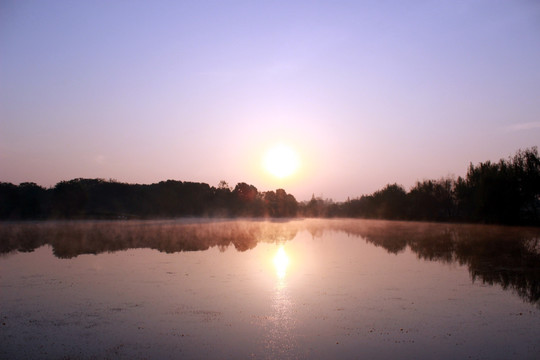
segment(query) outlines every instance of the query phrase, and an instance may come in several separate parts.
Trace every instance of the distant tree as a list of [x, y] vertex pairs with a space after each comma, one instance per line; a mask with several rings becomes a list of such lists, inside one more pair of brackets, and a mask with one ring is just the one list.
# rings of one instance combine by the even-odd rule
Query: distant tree
[[301, 209], [302, 216], [313, 217], [326, 217], [333, 216], [329, 214], [330, 207], [333, 203], [333, 201], [329, 199], [327, 200], [323, 200], [322, 197], [316, 197], [313, 193], [311, 200], [303, 205]]
[[235, 187], [233, 191], [233, 193], [236, 197], [236, 198], [242, 202], [247, 203], [255, 200], [258, 194], [257, 188], [252, 185], [249, 185], [243, 182], [242, 183], [238, 183]]
[[62, 181], [56, 184], [53, 190], [52, 207], [53, 216], [63, 218], [79, 218], [85, 216], [85, 210], [88, 200], [88, 194], [86, 186], [87, 184], [87, 179], [75, 179], [68, 181]]
[[209, 213], [214, 216], [228, 216], [232, 215], [233, 209], [232, 210], [233, 204], [232, 190], [228, 184], [228, 183], [222, 180], [219, 183], [217, 188], [213, 188], [214, 195], [213, 196], [213, 202]]
[[16, 210], [19, 205], [19, 196], [18, 187], [12, 183], [0, 182], [0, 219], [18, 218], [20, 216], [16, 212]]
[[259, 195], [257, 188], [252, 185], [249, 185], [243, 182], [237, 184], [234, 189], [232, 193], [233, 197], [233, 211], [235, 215], [246, 216], [262, 216], [264, 213], [264, 206], [262, 198]]
[[372, 202], [373, 201], [375, 208], [375, 213], [377, 218], [392, 219], [402, 219], [406, 218], [407, 202], [406, 192], [401, 185], [393, 184], [389, 184], [384, 188], [374, 193]]
[[22, 219], [36, 219], [41, 218], [45, 216], [45, 209], [46, 203], [45, 198], [46, 190], [34, 183], [30, 182], [20, 183], [18, 190], [19, 194], [18, 198], [19, 206], [19, 214]]
[[442, 179], [438, 181], [428, 180], [417, 183], [410, 191], [407, 195], [409, 206], [409, 217], [416, 220], [433, 220], [440, 221], [450, 219], [454, 213], [453, 188], [454, 181], [450, 179]]
[[272, 191], [265, 192], [263, 196], [264, 201], [267, 214], [272, 217], [292, 217], [297, 215], [298, 205], [297, 201], [291, 194], [287, 194], [284, 189], [277, 189], [276, 192]]
[[501, 159], [497, 164], [489, 161], [476, 165], [470, 164], [465, 178], [458, 178], [455, 188], [455, 196], [459, 217], [463, 219], [478, 222], [483, 222], [513, 224], [540, 224], [538, 211], [540, 200], [540, 160], [537, 147], [524, 150], [520, 150], [511, 158], [507, 160]]
[[518, 151], [514, 156], [511, 163], [516, 180], [520, 195], [520, 217], [525, 223], [536, 224], [540, 224], [540, 159], [537, 146], [532, 148]]
[[218, 189], [223, 190], [227, 190], [231, 191], [232, 190], [228, 183], [226, 181], [222, 180], [221, 180], [218, 185]]

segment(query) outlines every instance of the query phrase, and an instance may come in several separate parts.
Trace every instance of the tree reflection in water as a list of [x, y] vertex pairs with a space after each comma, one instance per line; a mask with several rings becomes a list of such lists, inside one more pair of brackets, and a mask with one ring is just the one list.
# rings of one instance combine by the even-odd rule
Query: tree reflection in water
[[[479, 225], [473, 225], [338, 219], [332, 220], [309, 219], [285, 221], [228, 220], [219, 221], [205, 220], [130, 221], [3, 223], [0, 229], [0, 253], [8, 253], [14, 251], [28, 252], [48, 243], [58, 258], [71, 258], [83, 254], [95, 254], [135, 248], [149, 248], [169, 253], [185, 251], [201, 251], [216, 246], [223, 250], [233, 245], [238, 252], [254, 248], [258, 242], [277, 243], [282, 244], [293, 239], [299, 231], [307, 230], [315, 237], [319, 237], [326, 231], [341, 231], [360, 238], [391, 253], [397, 254], [409, 247], [419, 258], [446, 263], [456, 263], [467, 266], [473, 282], [478, 281], [491, 285], [498, 284], [504, 289], [511, 290], [527, 301], [540, 305], [540, 229]], [[277, 286], [276, 303], [285, 304], [284, 297]]]

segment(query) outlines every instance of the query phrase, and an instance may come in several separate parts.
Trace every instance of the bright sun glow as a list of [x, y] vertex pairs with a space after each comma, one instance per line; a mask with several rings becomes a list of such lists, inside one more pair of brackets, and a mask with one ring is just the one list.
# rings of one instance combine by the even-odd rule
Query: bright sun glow
[[299, 166], [299, 158], [296, 152], [289, 147], [283, 144], [278, 144], [267, 151], [264, 158], [264, 168], [273, 175], [279, 178], [285, 178], [295, 173]]
[[273, 260], [278, 278], [282, 279], [285, 277], [287, 268], [289, 264], [289, 258], [286, 253], [283, 247], [284, 246], [280, 246]]

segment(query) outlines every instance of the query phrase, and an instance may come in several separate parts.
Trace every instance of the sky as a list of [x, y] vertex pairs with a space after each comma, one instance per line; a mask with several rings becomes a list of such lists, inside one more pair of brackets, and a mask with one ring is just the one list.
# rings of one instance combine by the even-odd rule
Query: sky
[[[390, 183], [402, 184], [408, 191], [418, 180], [465, 176], [469, 163], [498, 160], [540, 143], [540, 2], [531, 0], [405, 1], [17, 1], [0, 1], [0, 182], [33, 182], [46, 187], [74, 178], [102, 178], [143, 185], [169, 179], [207, 183], [215, 187], [222, 179], [232, 187], [239, 182], [251, 183], [261, 191], [283, 188], [302, 202], [314, 195], [339, 201], [372, 193]], [[262, 167], [265, 152], [277, 144], [284, 144], [297, 152], [299, 167], [295, 174], [278, 180]]]

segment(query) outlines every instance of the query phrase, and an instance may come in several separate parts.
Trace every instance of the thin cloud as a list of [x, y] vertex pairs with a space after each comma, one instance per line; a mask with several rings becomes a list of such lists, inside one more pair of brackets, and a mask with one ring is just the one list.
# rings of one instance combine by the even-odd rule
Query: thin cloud
[[540, 122], [527, 122], [525, 123], [520, 123], [511, 125], [507, 127], [507, 130], [512, 131], [520, 131], [527, 130], [536, 129], [540, 128]]

